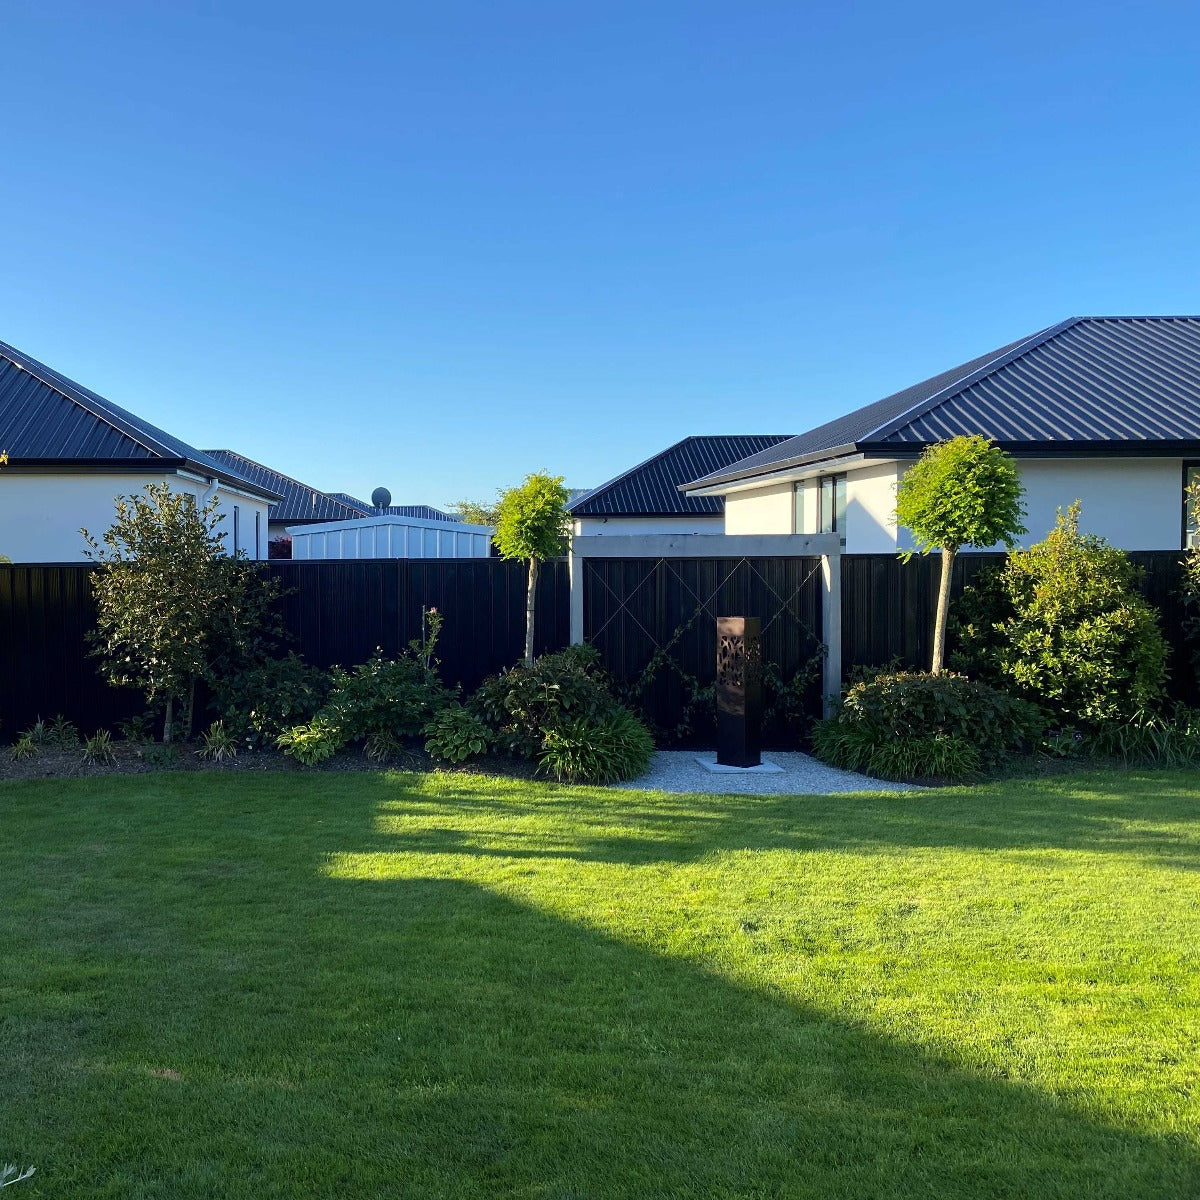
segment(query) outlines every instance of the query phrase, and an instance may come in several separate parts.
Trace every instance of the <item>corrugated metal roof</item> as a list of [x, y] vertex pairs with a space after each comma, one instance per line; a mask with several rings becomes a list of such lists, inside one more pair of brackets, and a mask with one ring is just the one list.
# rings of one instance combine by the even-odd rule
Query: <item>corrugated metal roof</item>
[[272, 491], [282, 498], [269, 509], [269, 521], [314, 522], [355, 519], [368, 515], [369, 511], [352, 505], [228, 449], [210, 449], [203, 453], [234, 470], [243, 477]]
[[462, 518], [457, 515], [448, 513], [429, 505], [392, 505], [382, 508], [371, 505], [347, 493], [329, 493], [332, 497], [362, 510], [359, 515], [388, 515], [408, 517], [416, 519], [442, 521], [454, 523], [462, 523]]
[[1200, 317], [1101, 317], [1069, 319], [901, 391], [729, 467], [694, 479], [694, 487], [738, 480], [847, 453], [866, 451], [911, 451], [960, 434], [981, 434], [1016, 452], [1069, 453], [1083, 448], [1115, 451], [1156, 448], [1188, 454], [1200, 450]]
[[432, 506], [423, 504], [415, 505], [390, 505], [383, 509], [375, 509], [375, 513], [407, 517], [424, 520], [441, 521], [453, 523], [462, 523], [460, 516], [445, 512]]
[[160, 462], [165, 466], [186, 466], [274, 499], [274, 494], [186, 443], [8, 345], [0, 341], [0, 450], [6, 451], [12, 464], [136, 464], [140, 462]]
[[787, 435], [726, 435], [688, 437], [570, 503], [569, 508], [573, 516], [679, 516], [718, 515], [724, 511], [721, 497], [683, 496], [678, 487], [701, 475], [715, 471], [788, 440]]

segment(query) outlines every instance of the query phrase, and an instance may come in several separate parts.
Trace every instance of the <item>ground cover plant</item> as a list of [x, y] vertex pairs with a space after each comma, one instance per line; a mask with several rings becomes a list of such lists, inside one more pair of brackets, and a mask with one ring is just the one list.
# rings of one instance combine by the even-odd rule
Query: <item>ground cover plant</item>
[[1200, 1193], [1200, 788], [1193, 773], [1106, 774], [894, 796], [816, 797], [678, 797], [445, 775], [160, 775], [0, 785], [0, 1160], [38, 1168], [13, 1196], [176, 1198], [359, 1196], [432, 1198], [1025, 1197], [1154, 1200]]

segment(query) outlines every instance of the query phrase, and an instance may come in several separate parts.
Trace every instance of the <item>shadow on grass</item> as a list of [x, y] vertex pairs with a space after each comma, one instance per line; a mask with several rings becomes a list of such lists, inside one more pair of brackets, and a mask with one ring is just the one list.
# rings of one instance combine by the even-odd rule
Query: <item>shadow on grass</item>
[[[895, 1038], [855, 1020], [727, 981], [694, 962], [654, 953], [464, 880], [426, 877], [453, 864], [420, 861], [418, 853], [590, 859], [634, 863], [694, 859], [719, 848], [883, 850], [900, 845], [1086, 849], [1161, 856], [1166, 826], [1196, 828], [1195, 794], [1170, 783], [1088, 780], [1025, 793], [1015, 788], [883, 798], [687, 798], [438, 783], [421, 792], [405, 777], [210, 779], [167, 777], [81, 784], [64, 805], [61, 784], [27, 785], [10, 793], [7, 845], [0, 845], [0, 928], [10, 945], [0, 1096], [0, 1153], [37, 1162], [48, 1194], [237, 1197], [347, 1196], [623, 1200], [747, 1197], [1016, 1197], [1146, 1200], [1200, 1195], [1200, 1152], [1192, 1142], [1126, 1127], [1025, 1083]], [[332, 872], [362, 851], [406, 855], [397, 878], [369, 880]], [[1084, 1084], [1096, 1063], [1070, 1046]], [[1093, 1055], [1109, 1049], [1099, 1030]], [[1136, 1110], [1154, 1121], [1152, 1100]]]
[[[975, 1197], [999, 1196], [1153, 1198], [1194, 1195], [1200, 1187], [1200, 1158], [1193, 1147], [1104, 1124], [1026, 1085], [989, 1077], [847, 1021], [732, 985], [691, 964], [654, 955], [460, 881], [408, 879], [383, 883], [342, 880], [330, 886], [357, 889], [354, 934], [373, 938], [403, 1018], [385, 1098], [367, 1081], [351, 1119], [369, 1124], [384, 1103], [404, 1156], [429, 1189], [445, 1185], [458, 1194], [582, 1197], [680, 1196]], [[333, 1035], [351, 1041], [360, 1031], [348, 1019]]]
[[[546, 786], [519, 794], [446, 786], [432, 793], [405, 793], [402, 799], [382, 799], [378, 849], [504, 857], [562, 858], [632, 864], [687, 861], [714, 851], [735, 849], [812, 851], [830, 849], [862, 853], [907, 848], [1080, 851], [1141, 856], [1167, 868], [1200, 869], [1200, 805], [1194, 791], [1148, 776], [1117, 775], [1106, 781], [1092, 775], [1048, 783], [1014, 782], [964, 792], [951, 790], [887, 795], [823, 796], [676, 796], [601, 789], [566, 791]], [[542, 822], [561, 812], [579, 833], [549, 844], [544, 826], [523, 834], [520, 821]], [[405, 819], [418, 816], [420, 828]]]

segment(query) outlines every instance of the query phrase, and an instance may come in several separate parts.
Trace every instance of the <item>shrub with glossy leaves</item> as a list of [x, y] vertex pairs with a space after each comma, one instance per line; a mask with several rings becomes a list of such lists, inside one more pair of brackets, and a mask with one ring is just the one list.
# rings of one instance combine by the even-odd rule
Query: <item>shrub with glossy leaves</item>
[[1080, 507], [1078, 502], [1059, 514], [1055, 529], [1038, 545], [1012, 553], [999, 577], [999, 589], [994, 580], [975, 590], [963, 607], [975, 624], [989, 627], [975, 644], [967, 637], [961, 642], [960, 661], [1033, 701], [1059, 720], [1093, 727], [1127, 718], [1131, 712], [1158, 708], [1164, 698], [1168, 648], [1159, 625], [1158, 613], [1138, 590], [1140, 574], [1123, 550], [1110, 546], [1103, 538], [1079, 532]]
[[813, 747], [818, 756], [833, 765], [891, 779], [943, 778], [956, 780], [1000, 763], [1007, 755], [1032, 749], [1044, 727], [1037, 707], [964, 676], [947, 673], [938, 676], [904, 672], [879, 675], [852, 685], [837, 713], [813, 728]]
[[481, 717], [493, 732], [497, 746], [509, 754], [532, 759], [540, 752], [546, 732], [581, 718], [595, 718], [615, 704], [599, 662], [599, 653], [591, 646], [579, 645], [537, 658], [530, 667], [522, 663], [484, 681], [471, 699], [470, 709]]
[[331, 673], [332, 686], [327, 700], [319, 714], [325, 723], [337, 727], [346, 743], [370, 739], [414, 737], [420, 734], [429, 719], [453, 699], [455, 693], [441, 682], [434, 667], [409, 653], [390, 660], [377, 651], [372, 658], [348, 671], [336, 667]]
[[304, 765], [314, 766], [330, 758], [344, 747], [345, 741], [338, 729], [318, 717], [308, 724], [299, 725], [279, 735], [276, 743], [280, 749]]
[[599, 715], [577, 717], [546, 731], [538, 758], [539, 769], [562, 782], [575, 783], [609, 784], [635, 778], [646, 771], [655, 747], [650, 732], [634, 714], [624, 707], [614, 705]]
[[425, 751], [436, 760], [454, 764], [462, 763], [485, 753], [490, 746], [491, 734], [487, 726], [477, 714], [455, 703], [441, 710], [425, 724]]
[[329, 675], [305, 662], [299, 655], [292, 652], [283, 657], [267, 659], [250, 665], [221, 681], [216, 690], [216, 705], [226, 729], [242, 742], [252, 745], [274, 745], [279, 735], [299, 724], [307, 723], [323, 705], [330, 687]]

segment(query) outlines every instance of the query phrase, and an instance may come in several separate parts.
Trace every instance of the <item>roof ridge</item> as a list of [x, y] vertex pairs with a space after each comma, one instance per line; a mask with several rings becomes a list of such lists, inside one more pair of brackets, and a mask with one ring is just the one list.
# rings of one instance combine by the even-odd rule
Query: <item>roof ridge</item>
[[[55, 370], [6, 343], [0, 341], [0, 356], [6, 359], [18, 369], [26, 372], [69, 402], [77, 405], [144, 449], [165, 459], [178, 460], [180, 456], [168, 446], [135, 427], [111, 410], [117, 406], [64, 376]], [[64, 388], [64, 382], [79, 393], [73, 394]]]
[[642, 470], [671, 452], [691, 442], [702, 440], [717, 440], [737, 438], [778, 438], [786, 441], [790, 435], [768, 434], [689, 434], [608, 480], [584, 492], [569, 503], [568, 511], [573, 513], [576, 508], [594, 500], [611, 490], [628, 477]]
[[855, 439], [855, 443], [861, 445], [886, 438], [914, 420], [931, 412], [954, 395], [1021, 357], [1089, 318], [1071, 317], [1036, 332], [984, 364], [966, 373], [898, 415], [891, 418]]
[[332, 494], [278, 470], [241, 453], [227, 448], [219, 449], [200, 449], [205, 455], [227, 454], [253, 466], [327, 498], [348, 508], [352, 507]]
[[676, 448], [694, 439], [698, 435], [688, 435], [683, 438], [624, 471], [605, 482], [589, 490], [572, 504], [572, 508], [586, 500], [592, 499], [607, 491], [633, 473], [642, 469]]

